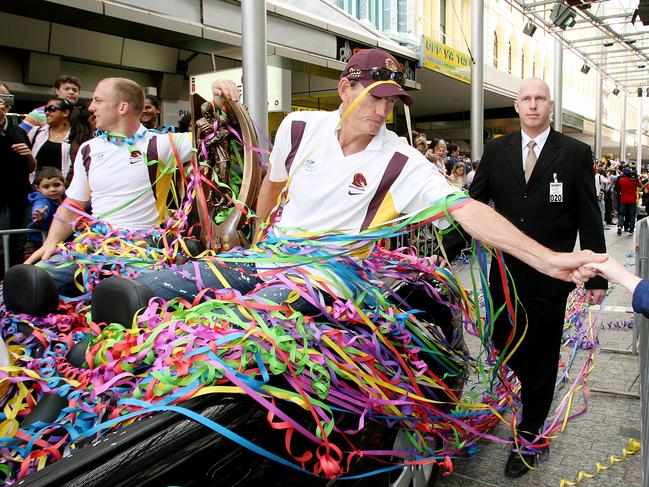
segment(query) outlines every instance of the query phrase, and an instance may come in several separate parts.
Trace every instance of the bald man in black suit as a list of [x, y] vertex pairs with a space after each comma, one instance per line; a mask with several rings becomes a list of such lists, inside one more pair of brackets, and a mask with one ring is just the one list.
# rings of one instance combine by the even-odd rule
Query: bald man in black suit
[[[573, 251], [578, 233], [581, 248], [605, 253], [605, 242], [602, 223], [595, 192], [592, 154], [589, 146], [551, 129], [550, 116], [553, 108], [548, 85], [540, 79], [531, 78], [523, 82], [514, 105], [520, 119], [521, 130], [487, 144], [470, 191], [472, 197], [486, 203], [493, 199], [496, 210], [526, 234], [551, 249], [557, 251]], [[512, 256], [505, 254], [504, 258], [525, 311], [519, 308], [515, 337], [508, 350], [520, 340], [527, 320], [527, 331], [523, 341], [508, 363], [521, 382], [522, 420], [517, 426], [517, 434], [527, 441], [541, 446], [546, 440], [538, 437], [551, 407], [557, 375], [567, 296], [575, 285], [543, 275]], [[510, 477], [522, 477], [536, 462], [538, 454], [530, 450], [511, 452], [504, 473]], [[494, 324], [493, 340], [497, 350], [503, 351], [511, 337], [512, 327], [506, 312], [502, 312]], [[496, 310], [505, 302], [498, 266], [491, 264], [490, 287]], [[607, 284], [603, 278], [594, 278], [586, 284], [588, 302], [598, 305], [605, 295]]]

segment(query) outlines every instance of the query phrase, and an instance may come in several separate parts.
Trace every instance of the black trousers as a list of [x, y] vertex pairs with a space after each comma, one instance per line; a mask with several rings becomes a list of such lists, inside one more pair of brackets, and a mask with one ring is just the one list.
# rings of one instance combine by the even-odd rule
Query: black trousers
[[[523, 295], [519, 297], [525, 310], [518, 308], [516, 329], [506, 353], [509, 353], [525, 331], [523, 341], [508, 362], [509, 367], [514, 371], [521, 384], [522, 420], [516, 429], [530, 442], [540, 431], [549, 413], [553, 399], [560, 355], [561, 340], [564, 326], [567, 295], [550, 296]], [[503, 311], [494, 324], [493, 340], [496, 349], [502, 352], [507, 344], [513, 329], [509, 321], [507, 313]], [[504, 303], [504, 297], [500, 285], [494, 285], [491, 289], [495, 309]], [[526, 333], [525, 328], [526, 317], [528, 322]]]
[[613, 192], [609, 191], [604, 193], [605, 211], [605, 215], [604, 217], [606, 224], [610, 225], [612, 223], [613, 203], [612, 193]]

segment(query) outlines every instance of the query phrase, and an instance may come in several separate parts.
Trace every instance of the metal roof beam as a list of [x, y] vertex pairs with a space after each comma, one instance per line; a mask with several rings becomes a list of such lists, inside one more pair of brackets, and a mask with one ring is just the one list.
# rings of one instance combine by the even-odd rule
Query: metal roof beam
[[[630, 52], [628, 48], [624, 48], [622, 49], [608, 49], [605, 53], [612, 54], [619, 53]], [[591, 52], [579, 51], [585, 56], [600, 56], [603, 54], [599, 51], [595, 52]]]
[[540, 6], [543, 6], [553, 4], [558, 2], [555, 0], [541, 0], [528, 4], [527, 5], [524, 1], [522, 2], [517, 2], [526, 10], [530, 9], [530, 10]]
[[625, 39], [636, 36], [640, 36], [646, 34], [646, 32], [641, 32], [637, 31], [639, 32], [628, 33], [616, 35], [613, 37], [610, 35], [605, 35], [597, 37], [593, 37], [581, 39], [569, 40], [570, 44], [585, 43], [595, 41], [608, 40], [620, 42], [624, 42], [624, 38]]
[[[625, 18], [629, 18], [633, 15], [628, 13], [624, 12], [626, 13], [613, 14], [605, 16], [597, 16], [596, 18], [600, 20], [600, 21], [605, 20], [620, 18], [627, 19]], [[576, 24], [584, 23], [586, 22], [590, 23], [589, 19], [582, 18], [582, 19], [577, 19]], [[598, 22], [598, 24], [603, 24], [602, 22]]]

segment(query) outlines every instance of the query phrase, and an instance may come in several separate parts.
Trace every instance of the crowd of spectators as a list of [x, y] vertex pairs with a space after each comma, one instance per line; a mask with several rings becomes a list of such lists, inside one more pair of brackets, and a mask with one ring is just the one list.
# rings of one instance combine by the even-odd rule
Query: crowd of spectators
[[412, 145], [426, 157], [439, 171], [444, 177], [454, 185], [462, 189], [468, 190], [473, 180], [473, 176], [479, 164], [478, 160], [472, 162], [469, 156], [461, 152], [458, 145], [453, 143], [448, 142], [441, 138], [435, 138], [430, 141], [424, 132], [412, 131]]
[[649, 203], [649, 177], [646, 173], [638, 174], [635, 165], [615, 158], [611, 153], [600, 160], [596, 160], [594, 165], [595, 183], [596, 191], [605, 229], [610, 229], [614, 224], [617, 228], [617, 234], [621, 236], [623, 232], [634, 234], [639, 205], [646, 216]]

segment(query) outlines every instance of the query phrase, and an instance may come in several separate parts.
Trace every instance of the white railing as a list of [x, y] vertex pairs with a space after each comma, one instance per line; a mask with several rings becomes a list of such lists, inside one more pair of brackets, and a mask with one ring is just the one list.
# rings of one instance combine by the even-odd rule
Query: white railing
[[[637, 343], [639, 343], [640, 371], [641, 378], [640, 387], [642, 441], [641, 439], [642, 465], [642, 487], [649, 487], [649, 444], [647, 440], [649, 433], [649, 405], [647, 401], [649, 374], [649, 319], [637, 312], [634, 317], [634, 352]], [[636, 271], [638, 276], [644, 279], [649, 279], [649, 218], [644, 218], [638, 222], [636, 229]]]

